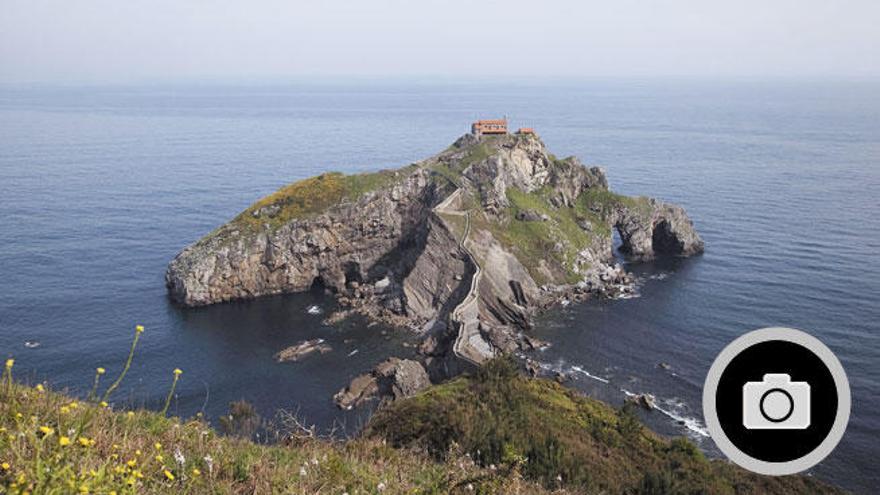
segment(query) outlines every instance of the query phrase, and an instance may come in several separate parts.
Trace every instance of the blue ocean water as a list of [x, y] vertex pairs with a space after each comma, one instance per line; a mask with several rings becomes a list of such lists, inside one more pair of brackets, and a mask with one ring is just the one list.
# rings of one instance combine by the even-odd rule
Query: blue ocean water
[[[535, 333], [555, 344], [539, 358], [578, 377], [573, 386], [616, 404], [628, 393], [653, 392], [664, 410], [643, 415], [661, 433], [690, 436], [711, 454], [713, 443], [701, 435], [700, 389], [713, 357], [732, 339], [751, 329], [777, 325], [797, 327], [816, 335], [835, 351], [848, 372], [853, 394], [852, 416], [846, 435], [836, 451], [814, 470], [815, 475], [861, 493], [875, 492], [880, 482], [874, 462], [880, 455], [880, 264], [877, 257], [880, 240], [880, 84], [874, 82], [696, 81], [682, 80], [583, 82], [437, 84], [422, 82], [391, 82], [185, 87], [0, 88], [0, 357], [15, 356], [17, 375], [81, 393], [88, 388], [96, 366], [105, 366], [111, 376], [122, 366], [135, 323], [147, 327], [119, 403], [155, 405], [163, 400], [175, 366], [184, 369], [173, 411], [187, 416], [201, 410], [216, 418], [232, 400], [249, 399], [267, 417], [279, 407], [295, 411], [323, 428], [337, 421], [355, 429], [365, 413], [336, 411], [329, 397], [352, 377], [388, 355], [409, 353], [410, 335], [355, 319], [335, 328], [319, 324], [334, 303], [320, 294], [295, 295], [189, 310], [176, 307], [165, 298], [164, 267], [178, 251], [283, 184], [328, 170], [362, 171], [401, 166], [446, 148], [475, 118], [508, 115], [513, 125], [534, 127], [554, 153], [606, 167], [612, 187], [622, 193], [651, 195], [685, 205], [707, 244], [705, 256], [629, 266], [643, 279], [638, 298], [567, 306], [542, 315]], [[324, 337], [335, 350], [297, 363], [275, 364], [271, 354], [301, 339]], [[310, 305], [322, 307], [323, 315], [308, 314]]]

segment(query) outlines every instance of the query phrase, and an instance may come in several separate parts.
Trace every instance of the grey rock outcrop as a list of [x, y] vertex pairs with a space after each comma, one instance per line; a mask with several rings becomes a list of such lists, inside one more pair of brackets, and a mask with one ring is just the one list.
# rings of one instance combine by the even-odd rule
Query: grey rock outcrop
[[334, 401], [341, 409], [351, 409], [359, 406], [370, 400], [392, 401], [410, 397], [429, 386], [431, 382], [425, 368], [417, 361], [396, 358], [392, 357], [377, 365], [371, 372], [356, 376], [348, 386], [339, 391], [334, 397]]
[[653, 258], [658, 255], [690, 256], [702, 252], [704, 248], [703, 242], [694, 229], [692, 221], [681, 207], [652, 199], [648, 199], [648, 208], [621, 206], [617, 208], [611, 218], [614, 226], [620, 234], [622, 243], [622, 251], [636, 258], [644, 260]]

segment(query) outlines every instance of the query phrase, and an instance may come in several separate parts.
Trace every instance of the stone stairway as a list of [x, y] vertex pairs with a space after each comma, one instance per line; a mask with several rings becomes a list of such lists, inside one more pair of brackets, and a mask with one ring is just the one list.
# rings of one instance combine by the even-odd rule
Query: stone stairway
[[494, 351], [491, 345], [484, 340], [479, 330], [479, 314], [478, 293], [480, 280], [482, 273], [482, 268], [468, 247], [471, 224], [469, 212], [455, 209], [450, 206], [461, 196], [461, 189], [457, 189], [433, 210], [437, 213], [465, 217], [465, 229], [459, 241], [459, 248], [468, 258], [475, 268], [467, 294], [451, 313], [451, 321], [459, 329], [453, 347], [453, 351], [456, 356], [471, 364], [479, 365], [494, 356]]

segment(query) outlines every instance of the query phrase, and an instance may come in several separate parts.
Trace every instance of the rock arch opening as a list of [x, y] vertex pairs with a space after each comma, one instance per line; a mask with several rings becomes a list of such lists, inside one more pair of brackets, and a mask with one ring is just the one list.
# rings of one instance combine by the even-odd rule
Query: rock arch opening
[[661, 220], [653, 226], [652, 239], [652, 249], [655, 254], [668, 255], [673, 255], [682, 253], [683, 249], [683, 244], [673, 231], [671, 224], [666, 220]]
[[624, 238], [620, 228], [615, 224], [611, 230], [611, 253], [612, 257], [615, 261], [622, 262], [626, 260], [626, 256], [629, 252], [629, 247], [624, 242]]

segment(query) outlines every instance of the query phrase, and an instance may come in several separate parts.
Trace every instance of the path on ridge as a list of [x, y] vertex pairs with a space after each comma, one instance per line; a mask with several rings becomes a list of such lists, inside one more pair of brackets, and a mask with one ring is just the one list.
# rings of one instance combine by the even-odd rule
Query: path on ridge
[[492, 348], [483, 338], [479, 330], [479, 316], [478, 293], [479, 284], [482, 273], [482, 267], [468, 247], [469, 236], [471, 224], [469, 212], [450, 209], [450, 205], [461, 195], [460, 187], [436, 207], [434, 211], [439, 214], [447, 214], [465, 217], [465, 230], [459, 242], [460, 249], [470, 260], [475, 268], [467, 294], [451, 313], [451, 319], [458, 327], [458, 332], [453, 347], [454, 354], [472, 364], [479, 365], [494, 355]]

